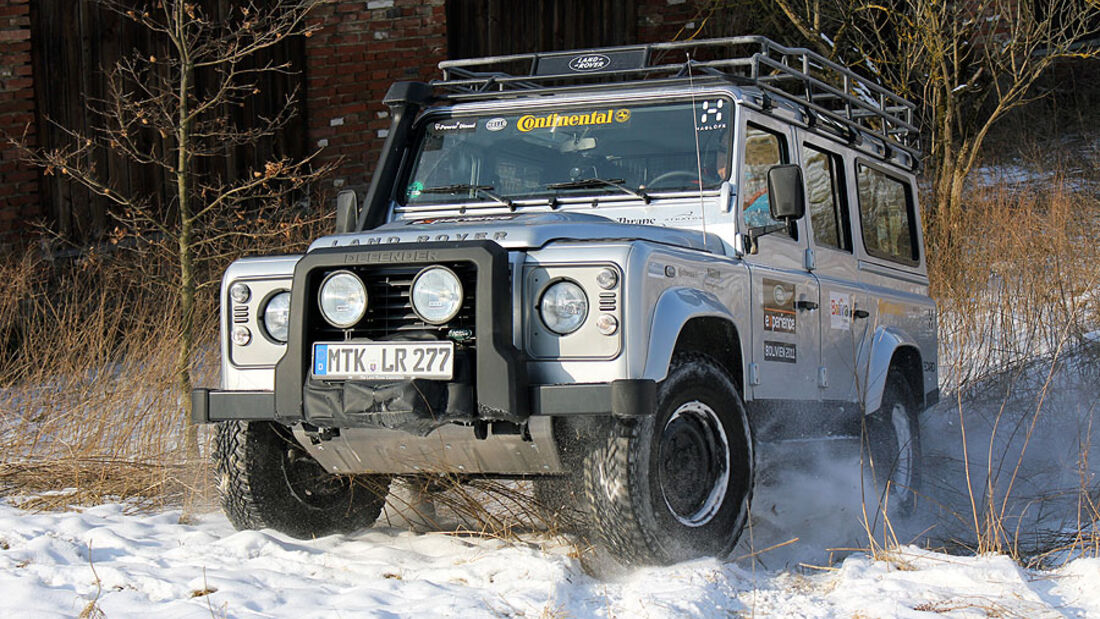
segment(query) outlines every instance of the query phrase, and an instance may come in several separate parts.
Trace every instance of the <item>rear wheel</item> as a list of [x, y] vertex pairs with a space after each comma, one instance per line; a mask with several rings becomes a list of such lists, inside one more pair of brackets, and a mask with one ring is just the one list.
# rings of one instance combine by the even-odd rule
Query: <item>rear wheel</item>
[[382, 510], [390, 479], [382, 476], [342, 476], [329, 473], [298, 444], [288, 429], [272, 422], [219, 422], [215, 435], [213, 456], [217, 486], [223, 509], [231, 522], [238, 529], [272, 528], [297, 538], [307, 538], [352, 531], [372, 525]]
[[584, 492], [592, 514], [594, 532], [618, 559], [626, 563], [669, 563], [707, 555], [726, 556], [733, 548], [747, 517], [753, 478], [753, 453], [745, 409], [730, 377], [718, 363], [705, 355], [692, 353], [675, 355], [667, 377], [658, 387], [656, 415], [628, 422], [620, 422], [588, 452], [583, 469]]
[[916, 402], [909, 383], [900, 371], [890, 370], [880, 409], [866, 419], [866, 437], [870, 458], [869, 467], [878, 498], [889, 516], [908, 516], [914, 510], [920, 481], [920, 459], [921, 455], [919, 429], [916, 419]]

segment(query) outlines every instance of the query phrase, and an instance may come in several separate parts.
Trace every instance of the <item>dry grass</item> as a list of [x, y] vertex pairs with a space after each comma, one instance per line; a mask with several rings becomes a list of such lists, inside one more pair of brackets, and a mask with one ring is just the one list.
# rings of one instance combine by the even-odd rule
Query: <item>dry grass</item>
[[176, 453], [181, 423], [172, 374], [174, 323], [170, 287], [150, 285], [147, 280], [165, 275], [145, 262], [139, 270], [125, 253], [91, 253], [73, 262], [47, 261], [32, 251], [0, 267], [0, 332], [4, 346], [4, 361], [0, 369], [0, 445], [3, 455], [0, 464], [0, 481], [8, 491], [32, 492], [69, 486], [78, 492], [71, 500], [97, 500], [103, 497], [173, 497], [178, 493], [167, 490], [180, 460]]
[[939, 221], [934, 214], [929, 219], [927, 241], [932, 294], [940, 308], [941, 383], [952, 389], [964, 389], [982, 379], [1012, 369], [1037, 356], [1049, 356], [1069, 341], [1078, 341], [1096, 327], [1100, 299], [1095, 290], [1100, 277], [1100, 246], [1094, 240], [1100, 232], [1100, 206], [1095, 199], [1074, 190], [1066, 180], [1057, 176], [1053, 181], [1030, 187], [1014, 188], [1006, 186], [981, 187], [971, 193], [967, 209], [954, 221]]
[[[953, 221], [927, 221], [930, 277], [939, 308], [941, 390], [952, 395], [959, 436], [944, 439], [962, 444], [961, 464], [969, 513], [953, 515], [970, 523], [972, 551], [1005, 553], [1019, 560], [1042, 556], [1097, 555], [1096, 530], [1100, 517], [1096, 509], [1097, 483], [1087, 460], [1092, 445], [1090, 429], [1065, 427], [1079, 434], [1044, 443], [1037, 437], [1047, 425], [1064, 424], [1068, 404], [1082, 408], [1091, 429], [1092, 406], [1066, 400], [1050, 403], [1066, 386], [1066, 374], [1079, 374], [1083, 384], [1095, 376], [1096, 346], [1090, 334], [1100, 325], [1100, 247], [1094, 241], [1100, 231], [1100, 203], [1091, 193], [1079, 190], [1080, 178], [1070, 182], [1058, 171], [1043, 173], [1044, 182], [978, 187], [971, 192], [968, 209]], [[1078, 487], [1033, 497], [1022, 510], [1038, 511], [1074, 492], [1078, 497], [1078, 520], [1057, 536], [1021, 529], [1019, 487], [1043, 478], [1034, 463], [1053, 445], [1079, 450]]]
[[[178, 273], [170, 246], [156, 240], [120, 236], [117, 243], [85, 250], [70, 258], [53, 258], [37, 246], [0, 262], [0, 495], [35, 495], [25, 506], [44, 509], [119, 500], [150, 506], [187, 502], [210, 494], [205, 461], [188, 470], [184, 465], [182, 404], [173, 372], [180, 319], [174, 295]], [[197, 385], [216, 384], [218, 368], [216, 339], [218, 279], [227, 262], [246, 253], [299, 251], [328, 226], [320, 218], [296, 216], [291, 222], [265, 223], [277, 234], [225, 233], [222, 245], [204, 245], [198, 311], [198, 349], [193, 360], [193, 379]], [[249, 244], [237, 244], [243, 235], [250, 238]], [[256, 222], [240, 222], [242, 229]]]
[[[562, 510], [538, 500], [532, 490], [532, 481], [519, 481], [469, 478], [461, 475], [440, 474], [420, 477], [410, 477], [396, 481], [388, 498], [390, 507], [415, 528], [426, 530], [446, 530], [456, 534], [516, 540], [524, 533], [539, 531], [555, 536], [570, 532], [575, 532], [582, 528], [579, 513]], [[585, 543], [583, 539], [578, 539], [578, 544]]]

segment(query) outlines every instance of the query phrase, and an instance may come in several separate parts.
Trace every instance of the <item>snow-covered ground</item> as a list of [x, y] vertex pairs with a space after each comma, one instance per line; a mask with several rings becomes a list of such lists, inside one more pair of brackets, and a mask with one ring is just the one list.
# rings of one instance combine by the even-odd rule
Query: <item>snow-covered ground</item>
[[[236, 532], [219, 512], [211, 511], [181, 525], [179, 512], [131, 513], [125, 505], [108, 505], [51, 513], [31, 513], [14, 507], [14, 497], [0, 501], [0, 617], [105, 617], [685, 617], [765, 616], [784, 617], [1092, 617], [1100, 618], [1100, 554], [1096, 504], [1100, 486], [1100, 442], [1091, 439], [1100, 391], [1096, 349], [1077, 349], [1054, 365], [1042, 359], [946, 399], [922, 417], [924, 497], [914, 517], [892, 522], [891, 536], [870, 508], [871, 536], [889, 550], [871, 554], [865, 508], [857, 448], [843, 440], [758, 445], [757, 485], [749, 525], [730, 560], [704, 559], [674, 566], [617, 570], [591, 549], [580, 550], [566, 539], [531, 531], [517, 541], [437, 531], [416, 533], [392, 526], [400, 516], [389, 512], [379, 526], [353, 534], [301, 542], [272, 531]], [[1049, 551], [1046, 570], [1028, 570], [1004, 555], [972, 556], [989, 512], [1001, 523], [1002, 546], [1031, 560]], [[1067, 545], [1079, 530], [1087, 535], [1075, 549]], [[952, 549], [953, 555], [926, 548]]]
[[857, 552], [831, 569], [777, 572], [709, 559], [660, 568], [644, 568], [604, 581], [590, 576], [561, 541], [533, 534], [521, 542], [376, 528], [353, 535], [298, 541], [271, 531], [235, 532], [221, 514], [202, 515], [195, 524], [180, 524], [178, 511], [128, 516], [121, 505], [104, 505], [80, 511], [31, 514], [0, 504], [0, 615], [7, 617], [74, 617], [93, 603], [107, 617], [589, 617], [777, 616], [782, 617], [922, 617], [934, 612], [956, 617], [1100, 617], [1100, 559], [1077, 559], [1053, 571], [1028, 571], [1002, 556], [959, 557], [904, 546], [877, 560]]

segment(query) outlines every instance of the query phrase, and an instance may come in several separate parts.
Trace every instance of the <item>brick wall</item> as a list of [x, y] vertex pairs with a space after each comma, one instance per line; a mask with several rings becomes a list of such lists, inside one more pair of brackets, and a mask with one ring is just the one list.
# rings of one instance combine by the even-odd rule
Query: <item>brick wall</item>
[[639, 43], [649, 43], [669, 41], [675, 39], [685, 39], [691, 36], [697, 27], [703, 26], [700, 18], [709, 3], [704, 0], [640, 0], [637, 9], [637, 38]]
[[[380, 101], [393, 81], [434, 79], [438, 74], [436, 64], [446, 58], [447, 38], [444, 0], [339, 0], [321, 7], [312, 18], [323, 27], [306, 41], [306, 91], [303, 95], [310, 149], [321, 149], [320, 162], [339, 162], [336, 172], [327, 183], [326, 189], [354, 188], [364, 195], [391, 119]], [[0, 0], [0, 246], [11, 245], [30, 221], [42, 215], [38, 192], [38, 171], [19, 164], [17, 153], [6, 144], [7, 137], [22, 136], [25, 129], [32, 142], [35, 136], [35, 100], [32, 74], [30, 0]], [[637, 41], [644, 42], [670, 40], [688, 23], [685, 36], [689, 35], [705, 1], [701, 0], [639, 0], [637, 11]]]
[[[358, 190], [361, 200], [368, 185], [389, 125], [388, 111], [380, 102], [392, 82], [404, 80], [429, 80], [438, 76], [437, 63], [447, 57], [447, 33], [445, 19], [445, 0], [342, 0], [323, 7], [314, 17], [324, 27], [307, 40], [307, 92], [305, 97], [311, 148], [322, 148], [321, 161], [341, 161], [335, 175], [328, 183], [328, 189], [352, 188]], [[670, 40], [679, 33], [681, 37], [689, 36], [705, 3], [701, 0], [639, 0], [636, 25], [639, 43]]]
[[444, 0], [343, 0], [320, 8], [313, 18], [324, 27], [307, 39], [307, 91], [305, 96], [309, 130], [309, 146], [321, 149], [321, 160], [326, 162], [342, 160], [329, 186], [336, 189], [355, 188], [362, 196], [367, 186], [390, 122], [388, 111], [381, 101], [392, 82], [406, 80], [429, 80], [436, 76], [436, 64], [445, 58], [447, 48]]
[[30, 0], [0, 0], [0, 248], [12, 245], [29, 221], [41, 215], [38, 199], [38, 172], [19, 163], [19, 152], [8, 144], [9, 139], [23, 137], [25, 130], [28, 140], [33, 142], [35, 135], [35, 108], [30, 35]]

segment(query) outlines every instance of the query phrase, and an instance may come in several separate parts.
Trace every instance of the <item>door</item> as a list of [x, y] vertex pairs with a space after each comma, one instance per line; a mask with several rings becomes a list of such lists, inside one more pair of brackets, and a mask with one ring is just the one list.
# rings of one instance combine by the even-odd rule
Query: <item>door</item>
[[[820, 352], [820, 292], [816, 278], [807, 268], [808, 228], [803, 220], [785, 230], [758, 238], [758, 252], [745, 258], [751, 274], [752, 340], [752, 364], [748, 375], [753, 399], [792, 400], [817, 400], [821, 397], [818, 385], [818, 368]], [[777, 223], [769, 215], [766, 174], [773, 165], [792, 162], [790, 128], [765, 116], [746, 111], [740, 134], [738, 190], [736, 200], [741, 230]]]
[[830, 401], [853, 402], [860, 400], [857, 388], [866, 372], [856, 367], [859, 352], [868, 333], [870, 299], [867, 287], [862, 284], [857, 260], [853, 250], [852, 227], [853, 216], [848, 191], [851, 183], [846, 162], [834, 143], [819, 137], [799, 132], [801, 164], [806, 187], [807, 221], [811, 229], [808, 235], [813, 253], [813, 269], [820, 286], [821, 306], [821, 351], [819, 372], [822, 399]]

